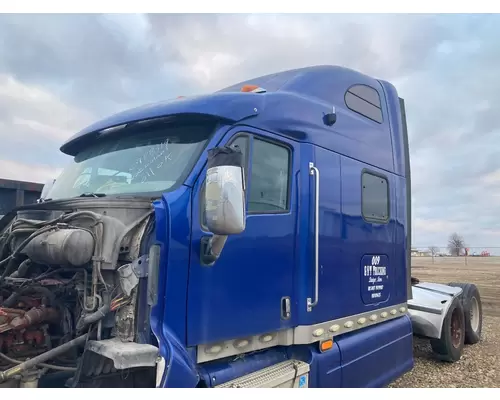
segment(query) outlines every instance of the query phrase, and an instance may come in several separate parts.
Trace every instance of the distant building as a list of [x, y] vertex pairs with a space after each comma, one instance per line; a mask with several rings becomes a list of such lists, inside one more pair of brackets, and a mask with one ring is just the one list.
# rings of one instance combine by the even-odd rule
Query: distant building
[[429, 250], [423, 251], [411, 248], [411, 256], [414, 257], [428, 257], [432, 256], [432, 254]]

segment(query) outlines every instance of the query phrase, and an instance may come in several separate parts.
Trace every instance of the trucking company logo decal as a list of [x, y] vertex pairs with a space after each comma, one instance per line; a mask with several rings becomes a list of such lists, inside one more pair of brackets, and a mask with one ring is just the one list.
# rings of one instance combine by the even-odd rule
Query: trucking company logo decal
[[389, 296], [390, 291], [389, 286], [388, 257], [385, 255], [366, 255], [362, 258], [361, 267], [361, 295], [364, 303], [367, 304], [377, 303], [385, 301]]

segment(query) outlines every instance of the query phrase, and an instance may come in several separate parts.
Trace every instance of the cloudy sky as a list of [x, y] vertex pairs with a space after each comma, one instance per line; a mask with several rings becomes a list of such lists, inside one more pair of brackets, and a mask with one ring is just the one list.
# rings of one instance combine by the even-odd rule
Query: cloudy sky
[[242, 80], [281, 70], [320, 64], [336, 64], [353, 68], [395, 84], [407, 105], [413, 177], [414, 242], [416, 246], [446, 245], [448, 235], [454, 231], [461, 233], [471, 247], [500, 246], [500, 125], [494, 115], [500, 108], [500, 48], [498, 44], [500, 16], [491, 15], [187, 15], [0, 15], [0, 177], [42, 182], [55, 175], [70, 160], [58, 151], [61, 143], [72, 134], [98, 119], [130, 107], [183, 95], [206, 93]]

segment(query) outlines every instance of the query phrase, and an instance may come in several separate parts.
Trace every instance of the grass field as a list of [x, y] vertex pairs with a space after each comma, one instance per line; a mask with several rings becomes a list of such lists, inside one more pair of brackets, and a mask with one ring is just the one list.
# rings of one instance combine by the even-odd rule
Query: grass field
[[482, 301], [484, 315], [495, 316], [500, 317], [500, 257], [467, 257], [467, 265], [464, 257], [435, 257], [433, 262], [432, 257], [412, 257], [412, 276], [418, 278], [420, 281], [442, 283], [456, 282], [469, 283], [473, 283], [478, 287]]

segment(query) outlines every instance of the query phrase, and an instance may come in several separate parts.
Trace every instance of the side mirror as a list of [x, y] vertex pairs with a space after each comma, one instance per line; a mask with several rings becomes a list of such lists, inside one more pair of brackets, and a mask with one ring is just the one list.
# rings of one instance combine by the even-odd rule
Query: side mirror
[[245, 193], [243, 163], [243, 154], [239, 148], [222, 147], [218, 147], [208, 151], [208, 162], [206, 178], [205, 199], [205, 209], [207, 226], [210, 231], [216, 235], [225, 235], [238, 234], [244, 231], [246, 218]]

